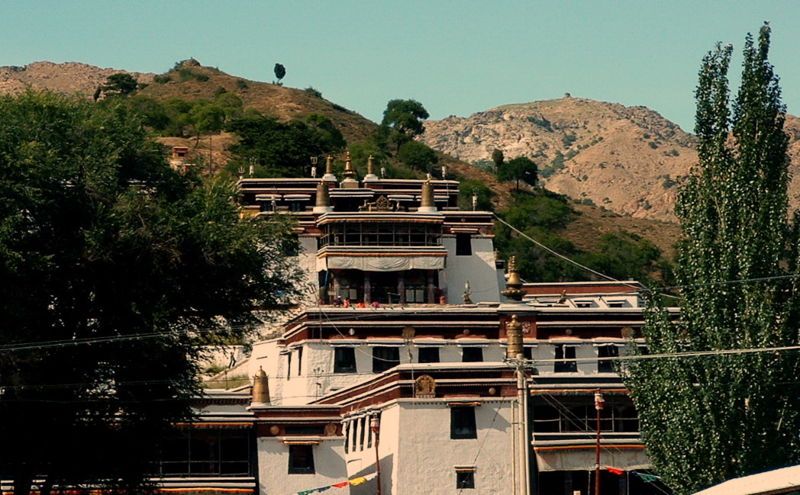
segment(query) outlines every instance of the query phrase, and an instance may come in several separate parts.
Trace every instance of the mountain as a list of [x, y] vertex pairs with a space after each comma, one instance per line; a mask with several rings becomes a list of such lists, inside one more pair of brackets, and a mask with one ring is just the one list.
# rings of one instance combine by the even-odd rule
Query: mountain
[[[325, 99], [313, 89], [299, 89], [240, 78], [190, 59], [178, 63], [164, 74], [139, 73], [78, 63], [35, 62], [23, 67], [0, 67], [0, 94], [21, 92], [28, 88], [48, 90], [91, 98], [98, 86], [104, 84], [107, 77], [113, 73], [128, 72], [146, 85], [138, 94], [160, 100], [175, 98], [189, 100], [213, 98], [222, 88], [242, 98], [245, 109], [252, 109], [285, 120], [304, 117], [313, 113], [325, 115], [333, 121], [351, 144], [363, 141], [377, 129], [377, 124], [352, 111]], [[650, 240], [671, 257], [672, 246], [679, 233], [677, 225], [645, 218], [635, 218], [594, 207], [585, 202], [572, 205], [579, 215], [564, 229], [563, 236], [582, 249], [591, 251], [603, 234], [623, 230], [637, 234]], [[541, 121], [537, 131], [544, 137], [538, 138], [546, 155], [554, 149], [580, 149], [581, 153], [615, 152], [608, 143], [594, 143], [591, 150], [587, 148], [581, 125], [575, 124], [575, 142], [569, 147], [563, 147], [563, 138], [571, 133], [567, 124], [577, 119], [566, 114], [556, 120], [558, 112], [547, 110], [548, 119], [552, 118], [555, 124]], [[464, 146], [436, 147], [441, 150], [440, 163], [447, 166], [451, 173], [486, 184], [496, 193], [495, 199], [499, 208], [509, 207], [512, 184], [497, 181], [495, 175], [447, 155], [466, 153]], [[195, 155], [212, 156], [215, 164], [225, 163], [229, 157], [227, 147], [237, 139], [229, 132], [201, 137], [158, 137], [165, 146], [188, 146]], [[679, 149], [691, 149], [691, 137], [662, 119], [655, 119], [644, 109], [629, 110], [631, 118], [649, 127], [663, 127], [661, 134], [677, 135], [687, 144]], [[455, 128], [465, 119], [451, 118], [429, 124], [426, 138], [431, 138], [436, 129], [451, 125]], [[527, 132], [520, 131], [517, 147], [506, 146], [506, 156], [513, 157], [527, 149]], [[464, 154], [463, 158], [472, 161], [488, 158], [495, 145], [489, 145], [488, 152], [477, 147], [473, 154]], [[505, 123], [503, 110], [497, 109], [486, 113], [494, 115], [490, 120]], [[608, 123], [614, 122], [615, 111], [609, 109]], [[500, 142], [499, 133], [504, 132], [501, 125], [497, 130], [496, 142]], [[626, 112], [625, 107], [616, 105], [616, 112]], [[474, 139], [466, 132], [465, 139]], [[587, 116], [584, 121], [595, 122]], [[535, 105], [548, 106], [543, 102]], [[580, 198], [580, 193], [572, 195]]]
[[[431, 147], [460, 159], [480, 165], [487, 165], [494, 149], [501, 149], [507, 159], [519, 156], [528, 156], [538, 164], [542, 180], [548, 189], [567, 195], [584, 203], [594, 204], [616, 212], [636, 217], [675, 222], [673, 210], [678, 185], [697, 161], [694, 137], [656, 112], [643, 106], [627, 107], [622, 105], [566, 96], [560, 99], [501, 106], [466, 117], [451, 116], [442, 120], [427, 122], [422, 140]], [[790, 155], [795, 168], [800, 166], [800, 119], [787, 115], [786, 129], [790, 137]], [[790, 196], [793, 208], [800, 206], [800, 177], [791, 183]]]

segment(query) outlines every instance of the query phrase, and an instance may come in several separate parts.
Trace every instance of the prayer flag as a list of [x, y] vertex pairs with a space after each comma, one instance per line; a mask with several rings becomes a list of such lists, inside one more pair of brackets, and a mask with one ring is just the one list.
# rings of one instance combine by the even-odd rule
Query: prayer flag
[[616, 475], [621, 476], [625, 474], [625, 472], [623, 469], [607, 466], [606, 469], [609, 472]]

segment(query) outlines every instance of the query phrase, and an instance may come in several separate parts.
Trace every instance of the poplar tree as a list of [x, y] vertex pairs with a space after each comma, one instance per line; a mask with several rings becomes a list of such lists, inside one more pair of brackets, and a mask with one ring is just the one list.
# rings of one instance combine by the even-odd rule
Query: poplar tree
[[[649, 306], [644, 333], [651, 354], [775, 347], [797, 344], [798, 320], [797, 241], [787, 217], [788, 139], [784, 131], [785, 112], [778, 80], [768, 59], [770, 28], [765, 23], [756, 41], [748, 34], [745, 44], [741, 85], [732, 105], [729, 100], [728, 70], [733, 48], [719, 45], [703, 59], [696, 94], [696, 127], [699, 162], [680, 192], [676, 208], [684, 234], [679, 250], [676, 276], [681, 289], [681, 315], [676, 321], [652, 301]], [[687, 494], [735, 477], [795, 464], [800, 460], [800, 395], [797, 388], [798, 352], [761, 352], [755, 353], [637, 360], [621, 369], [640, 417], [640, 430], [655, 471], [678, 494]]]

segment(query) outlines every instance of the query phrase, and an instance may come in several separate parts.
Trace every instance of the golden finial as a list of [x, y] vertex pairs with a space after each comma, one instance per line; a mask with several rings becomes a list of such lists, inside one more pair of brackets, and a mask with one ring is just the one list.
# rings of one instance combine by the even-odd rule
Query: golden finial
[[515, 301], [521, 301], [525, 293], [522, 289], [522, 281], [517, 271], [516, 262], [516, 257], [512, 256], [509, 260], [508, 265], [508, 277], [506, 283], [506, 290], [502, 291], [503, 295]]
[[523, 345], [522, 325], [519, 322], [516, 314], [511, 316], [511, 321], [508, 322], [506, 326], [507, 348], [507, 359], [519, 359], [519, 356], [524, 354]]
[[326, 170], [325, 174], [327, 175], [329, 174], [333, 175], [333, 157], [329, 154], [326, 158]]
[[374, 175], [374, 159], [372, 154], [370, 154], [368, 158], [367, 165], [367, 174], [370, 175]]
[[252, 390], [251, 406], [253, 405], [257, 405], [261, 406], [270, 404], [270, 395], [268, 381], [268, 377], [261, 366], [258, 371], [254, 376], [254, 380]]
[[353, 179], [355, 176], [355, 172], [352, 167], [352, 163], [350, 153], [348, 149], [345, 158], [345, 166], [344, 175], [345, 179]]
[[422, 185], [421, 198], [420, 206], [417, 211], [424, 212], [435, 212], [436, 210], [435, 202], [434, 201], [433, 188], [430, 180], [425, 180]]

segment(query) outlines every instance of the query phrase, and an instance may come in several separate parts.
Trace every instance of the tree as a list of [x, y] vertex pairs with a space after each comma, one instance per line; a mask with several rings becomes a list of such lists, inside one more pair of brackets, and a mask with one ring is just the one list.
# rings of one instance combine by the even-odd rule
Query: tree
[[424, 131], [423, 120], [429, 117], [428, 113], [420, 102], [410, 99], [406, 100], [398, 99], [394, 99], [389, 101], [383, 115], [383, 119], [381, 125], [381, 129], [387, 140], [394, 143], [398, 152], [401, 145], [409, 141]]
[[127, 73], [117, 73], [108, 76], [103, 89], [106, 93], [126, 96], [136, 91], [138, 84], [137, 80], [131, 75]]
[[276, 63], [274, 67], [274, 73], [279, 85], [282, 84], [282, 80], [285, 76], [286, 75], [286, 71], [285, 67], [281, 64], [280, 63]]
[[0, 322], [0, 341], [5, 346], [0, 355], [0, 445], [0, 475], [15, 482], [15, 494], [28, 494], [33, 476], [45, 478], [43, 494], [55, 483], [65, 488], [98, 483], [137, 494], [159, 451], [161, 440], [176, 422], [191, 419], [190, 399], [201, 392], [196, 376], [202, 345], [245, 339], [259, 323], [251, 310], [272, 308], [292, 300], [297, 274], [286, 255], [297, 247], [286, 224], [240, 221], [234, 185], [217, 179], [204, 183], [194, 174], [180, 175], [168, 168], [160, 146], [147, 140], [141, 123], [125, 103], [100, 105], [53, 95], [28, 93], [18, 97], [0, 97]]
[[512, 159], [501, 166], [498, 170], [498, 177], [502, 180], [506, 181], [511, 180], [515, 181], [515, 189], [519, 191], [519, 183], [522, 181], [532, 186], [536, 185], [538, 180], [537, 167], [535, 163], [525, 156]]
[[494, 163], [495, 167], [495, 171], [499, 171], [503, 164], [505, 159], [503, 151], [499, 149], [496, 149], [492, 151], [491, 159]]
[[430, 172], [433, 166], [438, 162], [438, 158], [434, 150], [422, 143], [412, 140], [401, 145], [397, 156], [399, 160], [415, 170]]
[[[730, 111], [727, 75], [732, 48], [718, 46], [703, 59], [696, 94], [697, 106], [695, 131], [698, 138], [699, 164], [680, 191], [676, 211], [681, 221], [684, 241], [680, 244], [676, 277], [682, 289], [681, 320], [672, 322], [664, 310], [651, 301], [644, 333], [651, 353], [754, 348], [797, 344], [798, 322], [797, 239], [792, 237], [787, 219], [787, 137], [783, 130], [785, 111], [777, 78], [768, 59], [770, 28], [764, 24], [755, 43], [750, 34], [745, 41], [742, 82]], [[629, 363], [622, 371], [639, 414], [642, 436], [655, 469], [678, 494], [690, 493], [730, 478], [800, 462], [800, 399], [796, 377], [800, 361], [796, 352], [770, 353], [645, 360]], [[756, 280], [773, 277], [786, 277], [760, 282]], [[738, 279], [751, 282], [729, 283]]]

